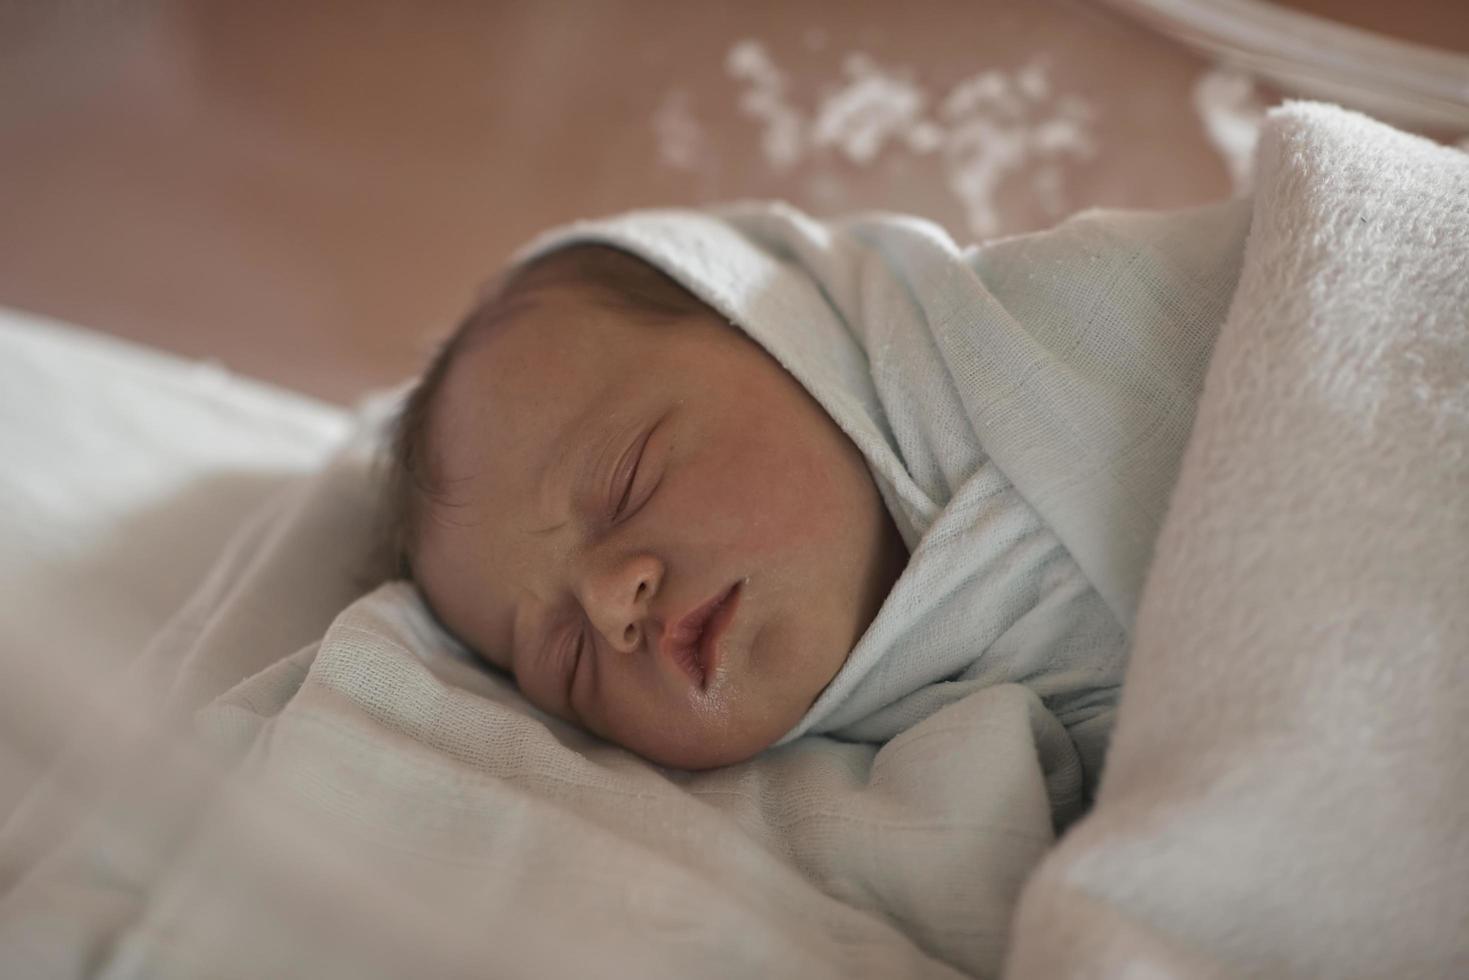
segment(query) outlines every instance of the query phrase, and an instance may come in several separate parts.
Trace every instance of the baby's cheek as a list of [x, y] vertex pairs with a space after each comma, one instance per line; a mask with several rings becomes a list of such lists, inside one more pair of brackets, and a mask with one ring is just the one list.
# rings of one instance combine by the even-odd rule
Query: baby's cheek
[[748, 455], [736, 478], [730, 481], [728, 505], [733, 513], [740, 515], [742, 544], [756, 555], [796, 557], [804, 553], [819, 552], [811, 557], [823, 558], [833, 539], [849, 527], [855, 503], [845, 462], [798, 444], [773, 450], [767, 445]]

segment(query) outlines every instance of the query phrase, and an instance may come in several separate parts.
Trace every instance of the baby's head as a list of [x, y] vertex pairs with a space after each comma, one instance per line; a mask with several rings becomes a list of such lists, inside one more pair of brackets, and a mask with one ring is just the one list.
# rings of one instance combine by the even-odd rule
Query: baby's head
[[391, 509], [403, 564], [444, 626], [469, 648], [513, 676], [530, 702], [663, 765], [695, 769], [734, 763], [757, 754], [791, 730], [838, 671], [878, 610], [908, 557], [859, 451], [793, 377], [754, 342], [666, 275], [636, 257], [604, 246], [578, 245], [552, 253], [513, 271], [446, 344], [405, 406], [395, 443]]

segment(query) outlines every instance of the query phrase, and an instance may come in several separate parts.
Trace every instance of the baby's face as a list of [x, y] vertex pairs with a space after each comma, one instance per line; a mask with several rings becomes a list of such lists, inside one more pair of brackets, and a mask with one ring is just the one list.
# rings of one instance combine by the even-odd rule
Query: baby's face
[[530, 702], [663, 765], [694, 769], [729, 764], [753, 756], [792, 729], [837, 671], [878, 610], [908, 557], [858, 451], [809, 395], [755, 343], [711, 314], [655, 321], [612, 310], [579, 289], [560, 287], [539, 292], [532, 304], [458, 354], [439, 394], [430, 439], [449, 495], [433, 506], [414, 559], [420, 584], [445, 625], [489, 660], [512, 673]]

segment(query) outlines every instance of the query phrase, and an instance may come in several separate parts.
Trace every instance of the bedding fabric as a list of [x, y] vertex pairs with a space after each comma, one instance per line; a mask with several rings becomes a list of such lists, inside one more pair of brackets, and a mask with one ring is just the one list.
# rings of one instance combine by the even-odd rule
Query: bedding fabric
[[1046, 861], [1026, 891], [1009, 972], [1016, 977], [1183, 976], [1463, 977], [1469, 974], [1469, 498], [1469, 156], [1336, 109], [1304, 105], [1273, 113], [1261, 137], [1254, 215], [1240, 283], [1216, 351], [1142, 606], [1116, 733], [1098, 805]]
[[32, 314], [0, 309], [0, 605], [0, 803], [1, 823], [68, 727], [73, 706], [70, 675], [78, 672], [100, 686], [116, 676], [189, 596], [242, 520], [287, 483], [320, 468], [350, 430], [347, 410], [229, 374], [214, 364], [189, 363]]
[[49, 661], [80, 650], [100, 667], [125, 664], [187, 598], [244, 516], [291, 479], [320, 468], [350, 430], [347, 411], [287, 391], [232, 376], [216, 365], [185, 362], [34, 315], [0, 309], [0, 453], [5, 469], [0, 485], [5, 547], [0, 548], [0, 649], [27, 650], [34, 660]]
[[[744, 765], [698, 775], [661, 770], [533, 711], [502, 679], [472, 667], [400, 582], [358, 593], [373, 539], [372, 459], [385, 403], [370, 403], [332, 462], [295, 481], [241, 527], [215, 568], [120, 684], [75, 694], [77, 745], [0, 832], [0, 975], [131, 977], [305, 975], [947, 976], [1012, 975], [1452, 975], [1466, 967], [1469, 787], [1465, 785], [1469, 534], [1469, 158], [1330, 107], [1294, 104], [1266, 121], [1254, 200], [1164, 216], [1091, 212], [1048, 232], [961, 252], [923, 223], [877, 217], [824, 226], [781, 208], [740, 208], [707, 220], [740, 240], [752, 293], [735, 296], [698, 250], [662, 262], [784, 360], [861, 446], [916, 557], [891, 632], [785, 744]], [[647, 215], [573, 230], [654, 255], [688, 219]], [[1097, 806], [1052, 848], [1083, 794], [1081, 758], [1094, 770], [1124, 663], [1128, 682]], [[991, 394], [975, 401], [934, 367], [966, 371]], [[894, 656], [900, 620], [934, 648]], [[928, 361], [883, 359], [896, 331]], [[1029, 621], [1009, 604], [1050, 597]], [[916, 405], [903, 387], [920, 383], [935, 405]]]

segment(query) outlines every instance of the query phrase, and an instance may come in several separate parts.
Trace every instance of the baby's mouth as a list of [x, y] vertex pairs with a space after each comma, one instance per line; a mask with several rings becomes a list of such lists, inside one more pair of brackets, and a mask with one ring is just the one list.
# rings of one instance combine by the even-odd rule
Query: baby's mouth
[[736, 614], [743, 582], [737, 581], [725, 590], [702, 603], [682, 619], [674, 630], [666, 636], [664, 644], [670, 656], [701, 690], [707, 689], [710, 678], [714, 676], [722, 659], [719, 642]]

